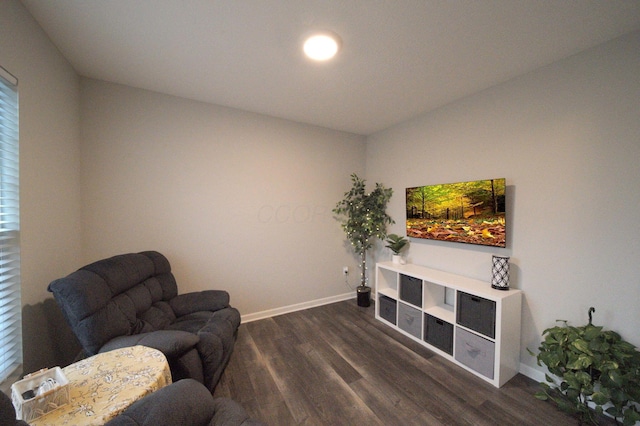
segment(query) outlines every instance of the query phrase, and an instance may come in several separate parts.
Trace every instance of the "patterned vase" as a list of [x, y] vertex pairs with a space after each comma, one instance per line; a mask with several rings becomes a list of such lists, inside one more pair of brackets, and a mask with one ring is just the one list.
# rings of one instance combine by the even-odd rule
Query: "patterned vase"
[[494, 254], [492, 257], [492, 288], [500, 290], [509, 290], [509, 257], [496, 256]]

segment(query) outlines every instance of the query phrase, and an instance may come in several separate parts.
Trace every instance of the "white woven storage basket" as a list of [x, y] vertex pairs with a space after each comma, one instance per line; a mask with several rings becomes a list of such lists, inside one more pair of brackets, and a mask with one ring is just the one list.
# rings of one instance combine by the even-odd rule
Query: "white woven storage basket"
[[[59, 367], [55, 367], [51, 369], [44, 369], [26, 376], [21, 380], [15, 383], [11, 386], [12, 394], [12, 401], [16, 411], [16, 418], [29, 422], [68, 403], [70, 398], [69, 395], [69, 386], [67, 378]], [[57, 384], [55, 387], [31, 398], [26, 399], [22, 398], [24, 393], [31, 390], [36, 394], [40, 385], [48, 379], [53, 379]]]

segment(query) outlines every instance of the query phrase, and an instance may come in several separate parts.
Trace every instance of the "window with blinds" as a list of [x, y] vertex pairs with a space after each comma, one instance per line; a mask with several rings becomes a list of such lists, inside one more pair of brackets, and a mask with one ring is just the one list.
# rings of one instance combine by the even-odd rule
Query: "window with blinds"
[[4, 381], [22, 362], [21, 305], [20, 294], [19, 195], [18, 103], [17, 80], [0, 66], [0, 382]]

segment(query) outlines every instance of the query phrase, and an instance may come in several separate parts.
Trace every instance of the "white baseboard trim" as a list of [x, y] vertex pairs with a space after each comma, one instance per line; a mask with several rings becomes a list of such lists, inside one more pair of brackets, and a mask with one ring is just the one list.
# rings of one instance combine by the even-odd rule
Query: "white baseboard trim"
[[519, 372], [524, 375], [538, 382], [545, 382], [545, 374], [544, 372], [531, 367], [525, 364], [521, 363], [520, 366]]
[[263, 311], [244, 315], [241, 316], [241, 322], [245, 323], [289, 313], [333, 303], [356, 298], [355, 297], [355, 293], [353, 292], [343, 294], [301, 303]]

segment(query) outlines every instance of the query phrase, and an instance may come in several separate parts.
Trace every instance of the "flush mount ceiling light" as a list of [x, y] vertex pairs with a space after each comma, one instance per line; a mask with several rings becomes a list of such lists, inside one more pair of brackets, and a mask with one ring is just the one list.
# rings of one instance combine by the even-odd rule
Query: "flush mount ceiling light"
[[340, 39], [337, 35], [326, 32], [321, 33], [316, 33], [307, 38], [304, 43], [303, 50], [308, 58], [318, 61], [325, 61], [331, 59], [336, 55], [340, 48], [341, 43]]

